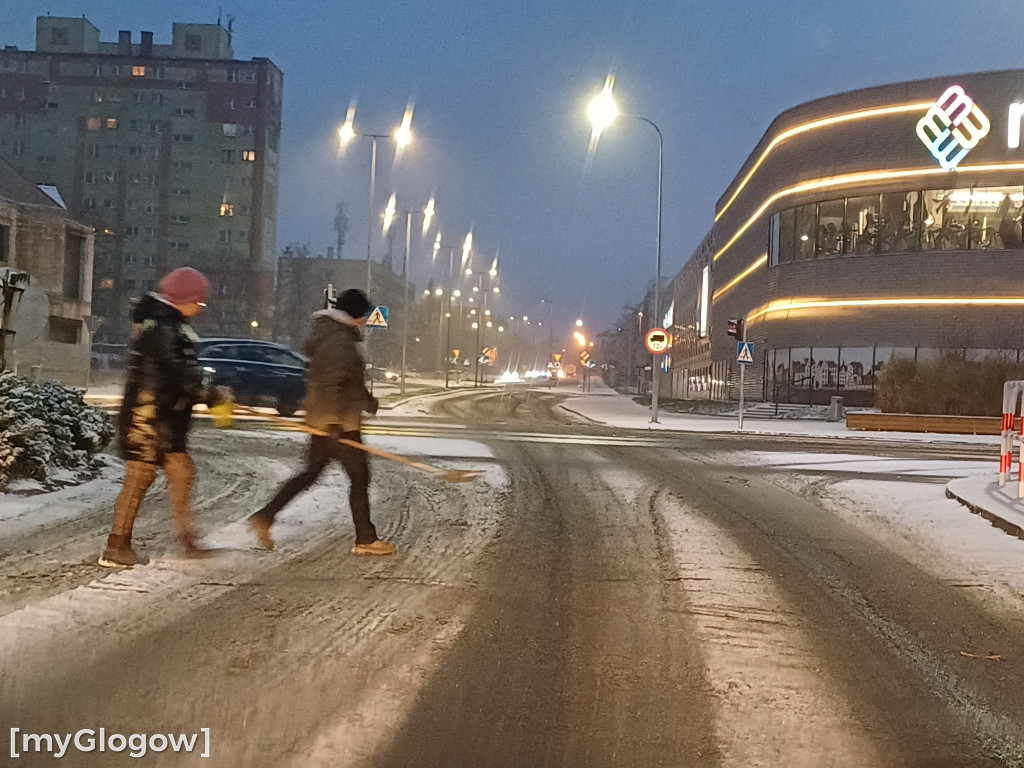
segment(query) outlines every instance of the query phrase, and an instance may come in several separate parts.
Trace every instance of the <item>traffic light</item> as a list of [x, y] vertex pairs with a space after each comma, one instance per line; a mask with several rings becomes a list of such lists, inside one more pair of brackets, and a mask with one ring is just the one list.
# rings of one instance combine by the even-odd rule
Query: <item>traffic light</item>
[[744, 318], [730, 318], [728, 322], [727, 334], [739, 340], [744, 340]]

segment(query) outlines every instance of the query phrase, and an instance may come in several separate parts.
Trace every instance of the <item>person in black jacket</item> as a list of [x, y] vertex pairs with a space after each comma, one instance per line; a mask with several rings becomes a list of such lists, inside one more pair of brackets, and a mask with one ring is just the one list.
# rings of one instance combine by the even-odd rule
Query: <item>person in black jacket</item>
[[160, 282], [158, 292], [145, 295], [134, 308], [125, 387], [118, 428], [119, 447], [126, 464], [124, 484], [115, 505], [113, 526], [99, 564], [108, 567], [128, 567], [148, 564], [149, 558], [138, 555], [131, 546], [132, 530], [142, 499], [155, 478], [157, 468], [163, 468], [170, 492], [173, 522], [177, 539], [190, 555], [202, 554], [191, 516], [191, 492], [195, 467], [186, 449], [193, 406], [202, 399], [203, 381], [195, 350], [196, 335], [186, 321], [201, 310], [207, 297], [208, 285], [203, 275], [192, 268], [181, 268], [168, 273]]
[[366, 390], [364, 379], [364, 362], [357, 345], [372, 305], [362, 291], [350, 289], [339, 295], [333, 307], [314, 313], [313, 329], [304, 349], [309, 359], [305, 408], [307, 425], [328, 435], [311, 435], [305, 468], [285, 483], [269, 503], [248, 518], [261, 546], [272, 550], [275, 544], [269, 532], [278, 512], [297, 495], [311, 486], [333, 458], [341, 463], [350, 479], [349, 503], [357, 535], [352, 553], [363, 555], [393, 555], [397, 549], [394, 544], [379, 540], [370, 516], [369, 489], [370, 472], [366, 451], [337, 442], [339, 438], [361, 443], [361, 413], [376, 414], [379, 402]]

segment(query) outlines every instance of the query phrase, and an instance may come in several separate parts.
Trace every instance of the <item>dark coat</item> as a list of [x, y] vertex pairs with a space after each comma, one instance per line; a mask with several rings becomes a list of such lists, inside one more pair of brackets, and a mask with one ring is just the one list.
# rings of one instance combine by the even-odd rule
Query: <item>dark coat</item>
[[366, 388], [364, 381], [364, 362], [358, 346], [361, 336], [360, 330], [348, 315], [338, 310], [328, 309], [315, 313], [312, 332], [306, 342], [304, 351], [309, 360], [307, 371], [306, 424], [315, 429], [328, 431], [331, 426], [339, 426], [343, 432], [360, 430], [362, 412], [376, 412], [376, 401]]
[[162, 465], [166, 454], [186, 452], [193, 405], [200, 401], [203, 385], [195, 347], [196, 335], [180, 312], [171, 305], [151, 294], [143, 298], [132, 312], [133, 326], [128, 358], [125, 388], [119, 423], [119, 444], [124, 460]]

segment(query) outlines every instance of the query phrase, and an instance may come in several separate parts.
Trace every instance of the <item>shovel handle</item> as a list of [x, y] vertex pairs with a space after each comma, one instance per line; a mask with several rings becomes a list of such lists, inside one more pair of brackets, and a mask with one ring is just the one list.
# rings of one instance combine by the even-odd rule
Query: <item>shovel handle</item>
[[[444, 474], [448, 471], [412, 460], [400, 455], [344, 438], [337, 438], [338, 442], [364, 451], [368, 453], [392, 460], [434, 474]], [[249, 407], [235, 404], [235, 409], [246, 413], [291, 427], [312, 435], [331, 437], [329, 433], [308, 426], [300, 422], [295, 422], [276, 416], [259, 412]]]

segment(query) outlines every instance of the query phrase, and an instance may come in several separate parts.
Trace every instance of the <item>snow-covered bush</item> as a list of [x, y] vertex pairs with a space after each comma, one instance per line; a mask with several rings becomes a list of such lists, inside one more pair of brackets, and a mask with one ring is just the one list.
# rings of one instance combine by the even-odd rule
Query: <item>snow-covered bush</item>
[[11, 479], [22, 478], [46, 481], [55, 469], [86, 470], [93, 466], [93, 456], [107, 446], [113, 435], [113, 425], [104, 411], [86, 404], [79, 393], [50, 382], [38, 383], [3, 371], [0, 375], [0, 491], [5, 490]]

